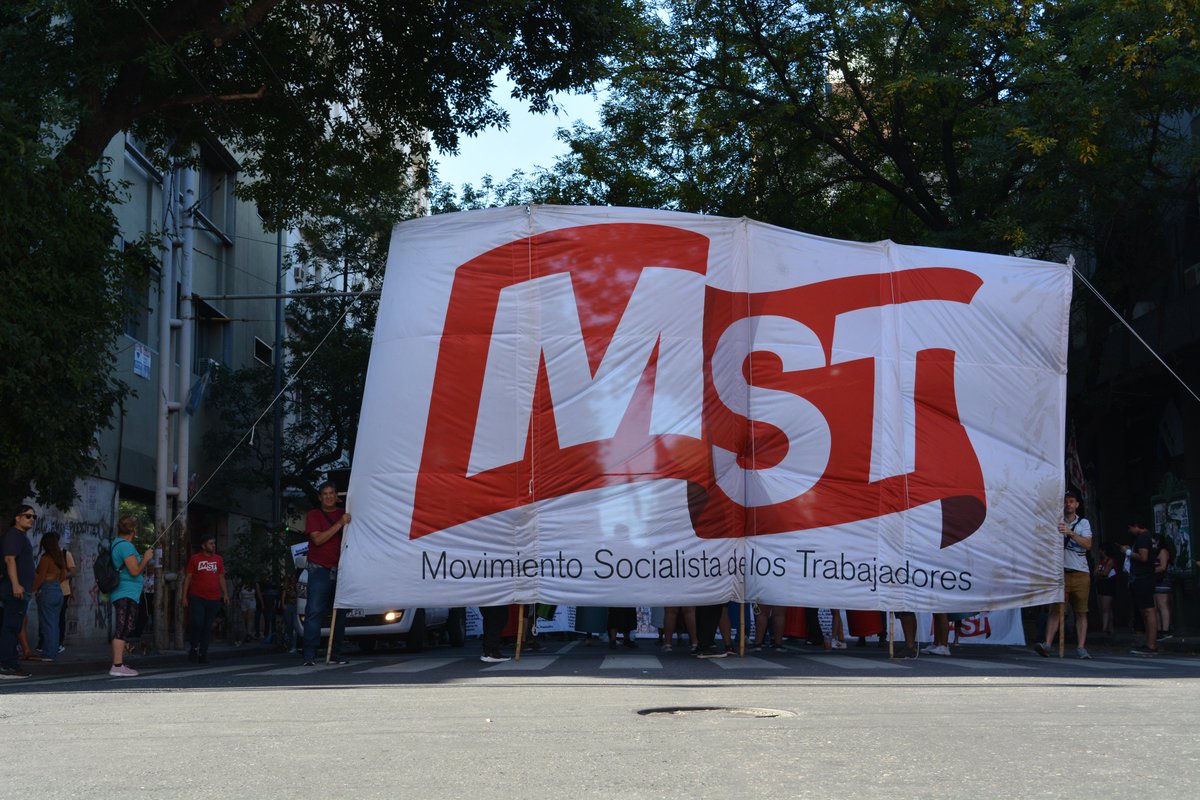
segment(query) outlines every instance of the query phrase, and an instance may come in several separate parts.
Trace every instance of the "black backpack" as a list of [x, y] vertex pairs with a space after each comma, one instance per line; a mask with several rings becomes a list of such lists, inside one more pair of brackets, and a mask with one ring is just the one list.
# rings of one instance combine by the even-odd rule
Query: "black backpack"
[[120, 582], [119, 570], [113, 564], [111, 549], [106, 545], [101, 544], [93, 566], [93, 572], [98, 590], [104, 594], [108, 594], [117, 588]]

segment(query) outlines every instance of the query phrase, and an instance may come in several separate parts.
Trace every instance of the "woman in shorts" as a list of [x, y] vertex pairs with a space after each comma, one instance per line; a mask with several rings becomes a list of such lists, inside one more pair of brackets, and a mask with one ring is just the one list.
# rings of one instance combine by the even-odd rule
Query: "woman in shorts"
[[119, 571], [119, 585], [110, 595], [113, 611], [112, 665], [108, 675], [115, 677], [136, 677], [139, 673], [124, 664], [126, 642], [136, 626], [144, 580], [143, 574], [152, 561], [154, 553], [153, 548], [147, 548], [140, 560], [132, 541], [138, 530], [138, 525], [135, 517], [127, 516], [119, 519], [117, 534], [110, 555], [114, 565]]

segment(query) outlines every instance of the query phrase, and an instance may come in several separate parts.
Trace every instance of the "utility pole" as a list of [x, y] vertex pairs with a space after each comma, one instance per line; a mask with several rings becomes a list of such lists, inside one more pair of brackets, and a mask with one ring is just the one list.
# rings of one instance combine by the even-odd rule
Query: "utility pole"
[[[176, 398], [181, 402], [187, 398], [191, 383], [193, 356], [194, 308], [192, 295], [195, 222], [195, 185], [193, 171], [189, 166], [181, 169], [182, 209], [181, 222], [180, 321], [178, 357], [179, 368]], [[174, 541], [173, 556], [170, 564], [178, 586], [182, 586], [180, 575], [188, 555], [188, 511], [190, 474], [190, 413], [177, 413], [178, 432], [176, 440], [177, 525], [171, 535]], [[174, 639], [177, 650], [183, 647], [184, 624], [176, 624]]]
[[167, 531], [170, 520], [169, 499], [178, 495], [178, 487], [172, 485], [170, 457], [171, 449], [171, 423], [182, 407], [172, 392], [172, 370], [174, 362], [171, 334], [182, 325], [175, 317], [175, 270], [176, 254], [181, 245], [175, 229], [178, 222], [178, 191], [176, 183], [181, 168], [177, 168], [172, 158], [163, 176], [162, 195], [163, 204], [162, 229], [160, 241], [161, 261], [158, 306], [158, 397], [156, 421], [157, 441], [156, 456], [155, 511], [156, 537], [162, 537], [163, 558], [156, 564], [158, 588], [155, 600], [155, 618], [160, 623], [154, 626], [155, 647], [160, 650], [167, 648], [169, 639], [168, 613], [174, 609], [166, 581], [166, 566], [171, 547]]
[[274, 359], [273, 424], [273, 458], [272, 527], [271, 536], [279, 536], [282, 528], [281, 522], [282, 444], [282, 398], [279, 397], [282, 385], [283, 275], [283, 231], [281, 220], [277, 218], [275, 222], [277, 226], [276, 291], [275, 304], [275, 328], [273, 352]]

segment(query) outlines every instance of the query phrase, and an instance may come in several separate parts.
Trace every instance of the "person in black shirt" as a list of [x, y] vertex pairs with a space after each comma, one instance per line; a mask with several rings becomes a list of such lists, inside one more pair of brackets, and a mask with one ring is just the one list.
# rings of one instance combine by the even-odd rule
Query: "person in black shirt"
[[1141, 610], [1143, 616], [1146, 639], [1146, 644], [1134, 648], [1131, 652], [1136, 655], [1153, 656], [1157, 654], [1157, 615], [1154, 598], [1156, 547], [1146, 525], [1141, 520], [1129, 523], [1128, 529], [1133, 539], [1132, 545], [1124, 549], [1130, 558], [1130, 590], [1135, 607]]
[[33, 527], [38, 515], [30, 505], [22, 504], [14, 513], [10, 521], [10, 527], [0, 540], [0, 552], [3, 560], [0, 564], [0, 668], [0, 678], [9, 679], [27, 678], [31, 675], [19, 665], [17, 658], [17, 639], [24, 626], [26, 612], [35, 579], [35, 568], [32, 546], [26, 534]]

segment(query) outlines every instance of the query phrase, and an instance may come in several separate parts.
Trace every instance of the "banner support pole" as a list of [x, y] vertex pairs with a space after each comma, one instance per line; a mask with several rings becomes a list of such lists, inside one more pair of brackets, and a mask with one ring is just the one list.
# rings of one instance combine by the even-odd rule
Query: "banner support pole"
[[518, 607], [518, 623], [515, 654], [515, 660], [519, 661], [520, 659], [523, 640], [525, 611], [525, 604], [521, 603]]
[[330, 629], [330, 633], [328, 638], [326, 660], [326, 664], [331, 664], [333, 641], [335, 636], [336, 626], [336, 621], [338, 610], [335, 606], [332, 610]]
[[1064, 658], [1065, 642], [1065, 614], [1066, 602], [1065, 600], [1059, 604], [1058, 614], [1059, 618], [1058, 643], [1058, 654], [1060, 659]]
[[739, 657], [744, 657], [746, 636], [746, 624], [745, 601], [739, 604], [739, 624], [738, 633], [739, 641]]
[[886, 613], [886, 633], [888, 640], [889, 659], [894, 659], [894, 643], [893, 620], [893, 612], [889, 610]]

